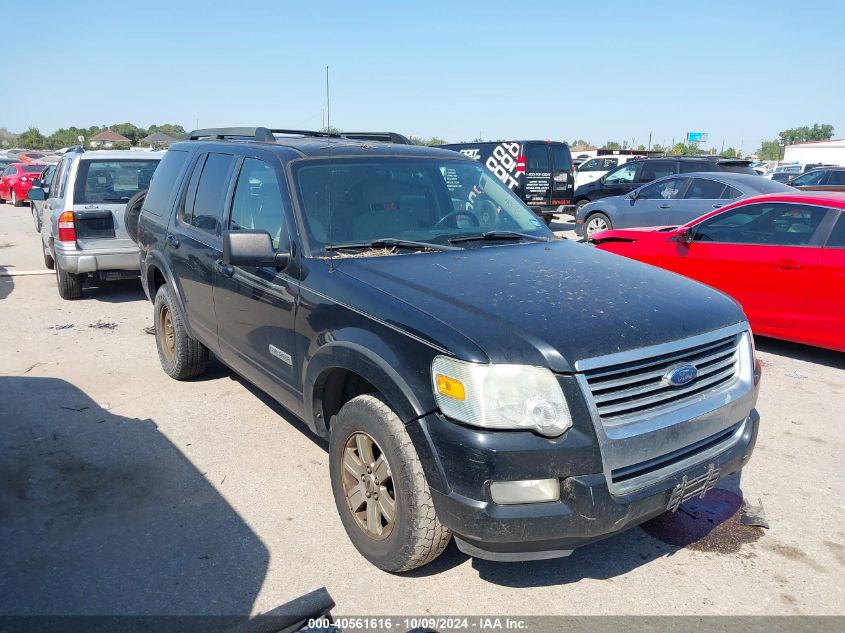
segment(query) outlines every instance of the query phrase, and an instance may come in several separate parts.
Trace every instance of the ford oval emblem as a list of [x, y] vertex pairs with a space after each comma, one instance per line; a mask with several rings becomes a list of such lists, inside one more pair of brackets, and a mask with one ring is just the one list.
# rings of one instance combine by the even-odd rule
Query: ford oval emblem
[[667, 371], [663, 378], [669, 384], [673, 386], [680, 386], [688, 384], [696, 378], [698, 374], [698, 370], [694, 365], [688, 364], [673, 366]]

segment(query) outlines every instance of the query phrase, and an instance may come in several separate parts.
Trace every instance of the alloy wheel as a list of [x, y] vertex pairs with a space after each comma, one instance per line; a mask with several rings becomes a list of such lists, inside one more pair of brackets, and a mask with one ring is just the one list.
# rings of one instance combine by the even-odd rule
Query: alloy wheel
[[606, 230], [609, 228], [607, 222], [600, 217], [592, 217], [588, 222], [586, 228], [586, 232], [588, 237], [592, 236], [595, 232]]
[[342, 462], [341, 466], [343, 486], [347, 507], [354, 517], [359, 528], [372, 538], [378, 540], [386, 539], [393, 530], [396, 519], [396, 500], [391, 471], [386, 456], [372, 437], [365, 432], [355, 432], [347, 439], [341, 457]]

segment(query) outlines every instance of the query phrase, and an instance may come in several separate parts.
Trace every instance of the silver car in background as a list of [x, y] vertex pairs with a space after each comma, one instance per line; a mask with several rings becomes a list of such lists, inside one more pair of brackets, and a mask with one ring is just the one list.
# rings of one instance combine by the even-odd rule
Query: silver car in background
[[715, 209], [745, 197], [762, 194], [795, 191], [791, 186], [755, 175], [723, 172], [693, 172], [667, 176], [653, 181], [623, 196], [608, 197], [586, 204], [576, 214], [576, 234], [584, 239], [599, 231], [616, 228], [681, 225]]
[[43, 201], [40, 216], [42, 220], [41, 235], [45, 266], [55, 270], [59, 294], [63, 299], [76, 299], [82, 297], [82, 283], [90, 274], [106, 280], [137, 277], [140, 268], [138, 247], [124, 227], [124, 213], [127, 203], [137, 192], [147, 189], [163, 153], [125, 150], [84, 152], [78, 150], [66, 153], [58, 164], [49, 191], [37, 186], [30, 190], [29, 198], [36, 202]]

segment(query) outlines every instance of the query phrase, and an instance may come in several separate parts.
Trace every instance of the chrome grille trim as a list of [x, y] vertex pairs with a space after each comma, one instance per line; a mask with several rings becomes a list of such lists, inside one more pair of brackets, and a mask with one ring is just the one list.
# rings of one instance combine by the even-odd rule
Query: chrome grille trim
[[[611, 423], [619, 422], [628, 417], [635, 417], [668, 407], [678, 406], [685, 400], [703, 391], [730, 384], [739, 372], [739, 334], [730, 334], [705, 343], [692, 346], [682, 350], [599, 368], [585, 372], [585, 377], [600, 418]], [[695, 366], [698, 372], [695, 378], [686, 385], [672, 386], [663, 379], [670, 369], [679, 364], [689, 364]]]

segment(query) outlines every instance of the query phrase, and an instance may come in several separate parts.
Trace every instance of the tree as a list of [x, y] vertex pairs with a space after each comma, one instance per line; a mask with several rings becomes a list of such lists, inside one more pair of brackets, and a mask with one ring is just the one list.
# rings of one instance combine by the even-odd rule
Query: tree
[[737, 150], [731, 147], [726, 148], [721, 154], [723, 156], [729, 158], [738, 158], [739, 156]]
[[165, 123], [161, 125], [151, 125], [147, 130], [148, 135], [159, 132], [166, 134], [177, 139], [183, 139], [187, 137], [187, 133], [182, 125]]
[[604, 145], [604, 149], [616, 150], [621, 149], [622, 149], [622, 145], [620, 143], [613, 141], [607, 141]]
[[771, 140], [769, 141], [763, 141], [760, 148], [757, 153], [759, 158], [762, 160], [781, 160], [781, 146], [778, 140]]
[[17, 143], [18, 135], [11, 132], [5, 127], [0, 127], [0, 147], [14, 147]]
[[676, 143], [671, 149], [669, 153], [680, 156], [681, 155], [687, 156], [688, 155], [697, 155], [699, 152], [699, 148], [696, 144], [692, 143], [687, 144], [683, 143]]
[[646, 148], [644, 144], [639, 144], [636, 149], [638, 150], [636, 151], [646, 151], [647, 148]]
[[19, 135], [18, 139], [18, 143], [21, 147], [29, 149], [45, 149], [47, 145], [45, 137], [40, 132], [38, 128], [30, 126], [26, 131]]
[[784, 146], [791, 145], [798, 142], [825, 140], [830, 140], [833, 135], [834, 129], [833, 125], [827, 124], [816, 124], [809, 126], [802, 126], [785, 130], [779, 133], [780, 144]]
[[131, 145], [137, 145], [141, 138], [143, 138], [149, 134], [146, 129], [138, 127], [133, 124], [126, 122], [128, 123], [114, 124], [108, 127], [113, 131], [124, 136], [130, 140]]
[[667, 150], [661, 144], [657, 143], [653, 145], [652, 144], [651, 151], [660, 152], [664, 152]]
[[570, 147], [590, 147], [592, 146], [590, 142], [582, 139], [575, 139], [577, 140], [573, 140], [570, 144]]

